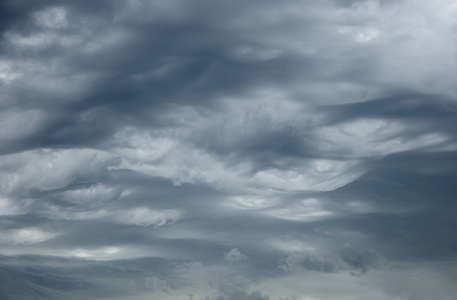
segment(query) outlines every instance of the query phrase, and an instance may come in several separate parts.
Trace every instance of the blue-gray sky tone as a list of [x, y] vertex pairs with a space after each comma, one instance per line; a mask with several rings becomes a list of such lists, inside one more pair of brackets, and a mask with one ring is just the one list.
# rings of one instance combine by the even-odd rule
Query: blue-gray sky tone
[[457, 279], [457, 2], [446, 0], [283, 0], [226, 0], [30, 1], [2, 0], [0, 6], [0, 299], [229, 300], [457, 300]]

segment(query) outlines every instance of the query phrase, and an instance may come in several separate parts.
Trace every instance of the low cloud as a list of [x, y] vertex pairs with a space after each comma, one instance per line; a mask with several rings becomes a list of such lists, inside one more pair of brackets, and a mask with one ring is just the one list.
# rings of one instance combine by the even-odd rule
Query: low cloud
[[245, 290], [239, 289], [236, 289], [232, 290], [227, 290], [221, 291], [221, 295], [216, 297], [212, 297], [211, 300], [230, 300], [234, 299], [245, 300], [269, 300], [271, 299], [267, 296], [262, 294], [261, 292], [257, 291], [250, 292]]
[[387, 259], [381, 255], [374, 249], [362, 249], [349, 246], [344, 246], [336, 253], [319, 254], [311, 252], [296, 252], [286, 258], [284, 263], [278, 266], [285, 271], [291, 273], [299, 273], [305, 271], [315, 271], [327, 273], [332, 273], [350, 271], [350, 275], [365, 275], [369, 269], [382, 269], [387, 267]]
[[344, 246], [339, 252], [341, 260], [357, 271], [350, 273], [356, 275], [361, 275], [365, 274], [370, 269], [382, 268], [386, 266], [387, 262], [386, 258], [382, 256], [374, 249], [356, 249], [349, 246]]
[[161, 291], [167, 293], [171, 288], [168, 282], [157, 277], [149, 277], [145, 278], [145, 283], [146, 287], [155, 291]]
[[224, 259], [230, 262], [232, 262], [246, 260], [248, 259], [248, 257], [241, 253], [237, 248], [233, 248], [227, 253], [225, 253]]
[[124, 224], [128, 224], [142, 226], [149, 226], [158, 227], [174, 223], [180, 214], [176, 211], [154, 211], [144, 207], [134, 208], [126, 211], [122, 211], [118, 212], [115, 218], [117, 220]]
[[29, 245], [43, 242], [49, 240], [58, 235], [58, 233], [54, 232], [50, 232], [44, 231], [38, 228], [28, 227], [30, 228], [26, 228], [6, 230], [3, 230], [0, 234], [0, 243], [4, 244], [23, 245]]
[[388, 278], [413, 286], [417, 284], [409, 274], [431, 272], [438, 275], [423, 292], [427, 299], [451, 299], [455, 294], [455, 273], [441, 266], [443, 261], [454, 262], [457, 237], [456, 196], [457, 137], [456, 48], [457, 5], [447, 0], [353, 0], [331, 1], [291, 0], [211, 1], [207, 0], [55, 1], [5, 1], [0, 1], [0, 288], [9, 299], [71, 299], [75, 298], [128, 299], [181, 299], [192, 293], [194, 299], [355, 299], [399, 299], [408, 296]]
[[309, 252], [296, 252], [286, 258], [284, 264], [280, 265], [280, 268], [287, 272], [296, 272], [304, 269], [305, 270], [324, 272], [332, 273], [340, 270], [340, 267], [336, 258], [329, 255], [325, 256], [313, 254]]

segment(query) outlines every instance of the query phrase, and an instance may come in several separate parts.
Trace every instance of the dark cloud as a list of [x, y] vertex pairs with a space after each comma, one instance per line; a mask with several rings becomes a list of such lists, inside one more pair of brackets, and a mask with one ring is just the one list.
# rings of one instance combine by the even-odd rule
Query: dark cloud
[[360, 250], [352, 248], [348, 246], [341, 249], [339, 253], [341, 259], [346, 263], [361, 273], [359, 274], [364, 274], [371, 268], [379, 268], [385, 266], [387, 260], [382, 256], [374, 249], [364, 249]]
[[435, 274], [422, 292], [429, 299], [446, 299], [455, 294], [454, 275], [441, 262], [455, 263], [457, 238], [455, 229], [456, 125], [455, 38], [455, 6], [444, 1], [294, 1], [186, 1], [134, 0], [130, 1], [42, 1], [38, 2], [4, 1], [0, 4], [0, 292], [2, 299], [150, 299], [270, 299], [339, 298], [381, 299], [404, 298], [417, 283], [410, 274]]

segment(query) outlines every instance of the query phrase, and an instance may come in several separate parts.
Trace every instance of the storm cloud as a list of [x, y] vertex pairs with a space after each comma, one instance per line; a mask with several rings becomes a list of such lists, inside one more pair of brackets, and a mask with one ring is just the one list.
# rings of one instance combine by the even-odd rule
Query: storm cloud
[[456, 5], [448, 1], [377, 0], [325, 1], [209, 1], [205, 0], [47, 1], [1, 1], [0, 15], [0, 298], [5, 299], [248, 299], [254, 300], [343, 299], [454, 299], [457, 256], [457, 34]]

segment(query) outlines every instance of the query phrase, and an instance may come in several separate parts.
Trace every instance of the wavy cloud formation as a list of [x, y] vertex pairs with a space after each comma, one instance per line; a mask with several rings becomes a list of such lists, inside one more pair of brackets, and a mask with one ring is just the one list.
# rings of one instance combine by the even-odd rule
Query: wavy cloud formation
[[457, 255], [456, 179], [457, 173], [457, 65], [456, 5], [448, 1], [403, 0], [247, 1], [170, 0], [88, 1], [5, 1], [0, 3], [0, 298], [10, 299], [252, 299], [261, 300], [388, 299], [454, 299]]

